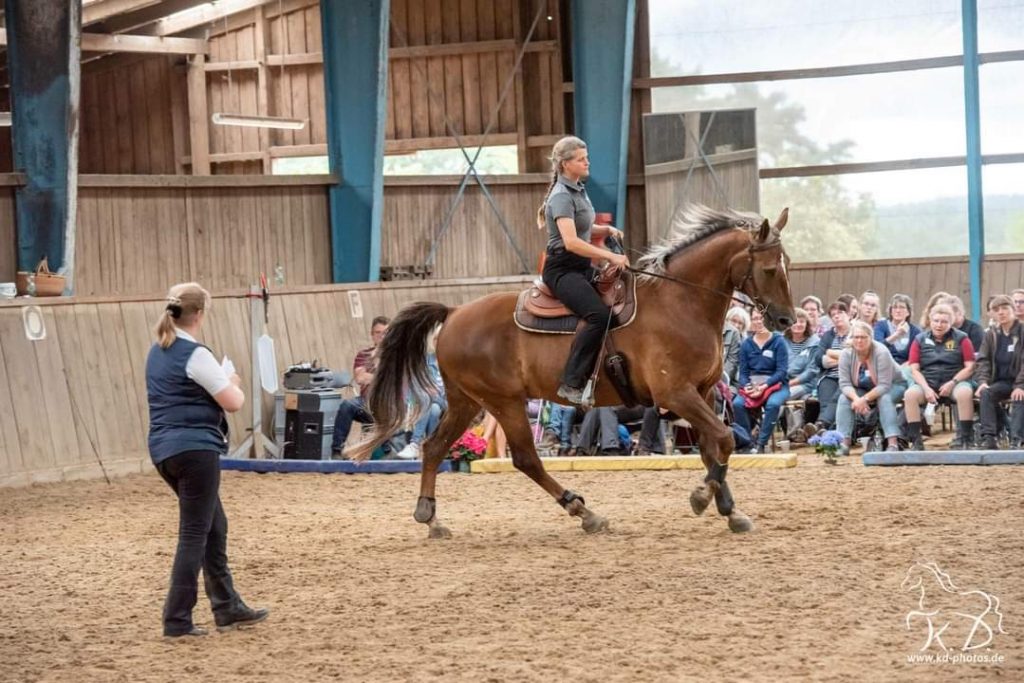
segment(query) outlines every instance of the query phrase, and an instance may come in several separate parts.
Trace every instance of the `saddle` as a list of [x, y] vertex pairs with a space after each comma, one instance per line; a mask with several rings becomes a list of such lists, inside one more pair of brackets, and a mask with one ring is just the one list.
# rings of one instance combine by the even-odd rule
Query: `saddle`
[[[527, 331], [557, 334], [574, 334], [580, 319], [561, 303], [538, 276], [529, 288], [520, 293], [515, 310], [514, 319], [517, 326]], [[596, 284], [596, 288], [602, 300], [611, 310], [612, 318], [610, 329], [622, 328], [632, 322], [636, 313], [636, 286], [635, 277], [632, 272], [624, 271], [620, 275], [599, 279]]]

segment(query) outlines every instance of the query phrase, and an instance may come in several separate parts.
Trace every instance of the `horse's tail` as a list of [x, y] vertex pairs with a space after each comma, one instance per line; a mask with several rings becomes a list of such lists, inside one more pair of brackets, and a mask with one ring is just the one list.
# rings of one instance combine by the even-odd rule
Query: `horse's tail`
[[419, 302], [406, 307], [390, 322], [386, 335], [376, 350], [376, 367], [367, 400], [368, 409], [375, 422], [369, 438], [354, 447], [350, 456], [353, 460], [366, 460], [375, 449], [402, 428], [406, 418], [406, 392], [424, 394], [434, 386], [427, 367], [427, 343], [433, 331], [447, 319], [451, 309], [441, 303]]

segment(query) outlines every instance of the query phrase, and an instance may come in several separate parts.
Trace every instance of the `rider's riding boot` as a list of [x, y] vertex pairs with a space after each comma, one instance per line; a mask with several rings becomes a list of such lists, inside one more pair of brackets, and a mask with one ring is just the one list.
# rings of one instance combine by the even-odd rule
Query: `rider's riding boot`
[[557, 391], [557, 395], [573, 404], [578, 405], [583, 404], [583, 390], [571, 387], [563, 383], [559, 387]]

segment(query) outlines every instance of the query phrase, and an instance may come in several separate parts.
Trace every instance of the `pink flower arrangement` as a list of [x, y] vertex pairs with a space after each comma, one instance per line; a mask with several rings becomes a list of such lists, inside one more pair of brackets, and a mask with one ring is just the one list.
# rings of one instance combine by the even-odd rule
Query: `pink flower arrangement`
[[471, 431], [467, 431], [449, 448], [449, 454], [452, 459], [470, 461], [482, 458], [486, 451], [488, 444], [486, 440]]

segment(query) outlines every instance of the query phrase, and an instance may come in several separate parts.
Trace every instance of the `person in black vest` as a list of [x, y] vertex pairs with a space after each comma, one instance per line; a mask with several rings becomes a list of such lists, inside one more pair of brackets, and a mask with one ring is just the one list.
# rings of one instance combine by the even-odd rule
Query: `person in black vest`
[[1005, 295], [996, 295], [989, 303], [988, 310], [996, 320], [996, 326], [986, 331], [977, 357], [974, 378], [978, 386], [976, 393], [980, 401], [980, 413], [982, 448], [989, 450], [996, 450], [997, 416], [1000, 402], [1008, 399], [1013, 402], [1011, 416], [1010, 443], [1011, 449], [1018, 449], [1024, 440], [1024, 338], [1024, 325], [1015, 319], [1012, 299]]
[[578, 137], [568, 136], [557, 141], [552, 150], [552, 179], [538, 214], [538, 228], [546, 228], [548, 235], [545, 262], [542, 274], [543, 281], [563, 304], [586, 322], [574, 339], [557, 394], [570, 403], [582, 404], [583, 388], [595, 364], [611, 314], [591, 283], [594, 271], [590, 259], [605, 259], [613, 269], [622, 269], [630, 265], [626, 255], [614, 253], [591, 243], [592, 231], [596, 237], [602, 232], [621, 240], [622, 232], [610, 226], [594, 226], [595, 211], [583, 184], [589, 173], [587, 145]]
[[235, 591], [226, 556], [227, 520], [219, 497], [220, 457], [228, 448], [228, 427], [224, 412], [237, 412], [246, 400], [237, 374], [228, 375], [209, 349], [196, 341], [211, 301], [209, 293], [196, 283], [183, 283], [170, 288], [165, 309], [154, 330], [157, 339], [150, 351], [145, 365], [150, 425], [148, 442], [151, 459], [161, 477], [175, 492], [179, 501], [178, 542], [163, 614], [163, 635], [170, 637], [206, 635], [207, 631], [193, 624], [192, 611], [197, 601], [199, 570], [203, 571], [204, 585], [219, 631], [265, 620], [270, 610], [249, 608]]
[[949, 446], [954, 449], [968, 448], [973, 445], [973, 386], [969, 380], [972, 376], [975, 362], [973, 345], [968, 335], [952, 327], [954, 316], [952, 308], [946, 304], [935, 304], [929, 315], [929, 329], [918, 335], [912, 343], [908, 359], [914, 384], [904, 394], [904, 404], [908, 426], [908, 438], [912, 441], [914, 450], [923, 450], [921, 431], [921, 405], [926, 403], [935, 404], [942, 398], [952, 398], [957, 403], [960, 431], [960, 435]]

